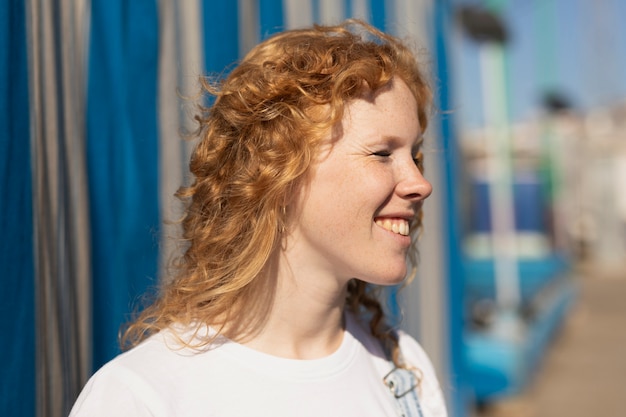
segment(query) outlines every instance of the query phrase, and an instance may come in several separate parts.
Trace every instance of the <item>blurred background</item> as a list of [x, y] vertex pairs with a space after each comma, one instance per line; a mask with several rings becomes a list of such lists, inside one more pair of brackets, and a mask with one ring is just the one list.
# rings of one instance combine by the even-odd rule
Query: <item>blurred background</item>
[[5, 0], [0, 3], [0, 236], [0, 361], [0, 415], [5, 416], [66, 416], [87, 377], [119, 352], [116, 335], [145, 292], [167, 276], [167, 263], [176, 249], [176, 229], [166, 224], [180, 213], [172, 194], [188, 179], [186, 165], [192, 143], [180, 140], [193, 126], [191, 100], [201, 74], [225, 74], [255, 43], [280, 30], [359, 17], [414, 44], [432, 81], [437, 104], [427, 136], [427, 176], [436, 189], [428, 201], [417, 277], [407, 289], [387, 292], [391, 313], [425, 346], [439, 373], [451, 416], [626, 416], [626, 161], [626, 0], [246, 0], [213, 2], [206, 0]]

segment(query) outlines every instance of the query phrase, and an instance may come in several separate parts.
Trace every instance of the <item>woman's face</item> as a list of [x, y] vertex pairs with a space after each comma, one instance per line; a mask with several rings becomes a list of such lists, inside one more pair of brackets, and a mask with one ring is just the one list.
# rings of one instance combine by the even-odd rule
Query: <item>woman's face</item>
[[417, 115], [417, 103], [406, 84], [396, 78], [388, 89], [366, 98], [356, 100], [347, 106], [339, 138], [328, 138], [321, 148], [319, 157], [311, 168], [309, 180], [290, 209], [293, 221], [289, 229], [290, 249], [306, 267], [323, 274], [330, 274], [343, 282], [355, 278], [382, 285], [399, 283], [407, 273], [406, 256], [411, 242], [408, 226], [423, 201], [433, 190], [415, 165], [422, 134]]

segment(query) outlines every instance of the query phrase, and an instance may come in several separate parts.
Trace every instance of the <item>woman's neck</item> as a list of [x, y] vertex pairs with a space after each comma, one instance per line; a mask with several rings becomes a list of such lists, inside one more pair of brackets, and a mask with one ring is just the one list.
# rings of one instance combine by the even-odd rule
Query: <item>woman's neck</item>
[[268, 270], [269, 278], [275, 282], [272, 304], [267, 310], [267, 316], [262, 325], [249, 339], [242, 343], [247, 346], [260, 351], [277, 356], [295, 359], [313, 359], [327, 356], [337, 350], [343, 341], [344, 329], [344, 310], [347, 285], [329, 276], [321, 276], [319, 270], [311, 269], [304, 265], [292, 265], [283, 257], [279, 257], [273, 267]]

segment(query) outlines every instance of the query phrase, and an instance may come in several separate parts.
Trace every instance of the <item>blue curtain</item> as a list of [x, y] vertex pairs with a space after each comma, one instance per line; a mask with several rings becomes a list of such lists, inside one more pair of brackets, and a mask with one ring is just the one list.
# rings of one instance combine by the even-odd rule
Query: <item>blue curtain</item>
[[96, 369], [119, 352], [117, 342], [120, 325], [126, 322], [139, 296], [157, 281], [159, 228], [157, 104], [158, 32], [157, 2], [149, 0], [93, 0], [91, 6], [92, 16], [90, 46], [87, 109], [87, 159], [90, 195], [90, 213], [92, 226], [93, 320], [93, 362]]
[[0, 416], [33, 416], [35, 412], [35, 331], [32, 208], [29, 131], [28, 84], [27, 70], [25, 18], [24, 1], [11, 0], [0, 5], [0, 237], [0, 276], [2, 289], [0, 293], [0, 332], [3, 341], [0, 345], [0, 357], [3, 361], [0, 379]]
[[385, 6], [386, 0], [370, 0], [371, 24], [381, 30], [386, 31], [386, 13]]
[[237, 1], [210, 2], [203, 2], [203, 24], [205, 68], [208, 73], [225, 73], [232, 69], [239, 57], [238, 3]]
[[285, 29], [284, 13], [282, 0], [258, 0], [259, 8], [260, 30], [260, 39], [264, 39], [273, 34], [281, 31]]

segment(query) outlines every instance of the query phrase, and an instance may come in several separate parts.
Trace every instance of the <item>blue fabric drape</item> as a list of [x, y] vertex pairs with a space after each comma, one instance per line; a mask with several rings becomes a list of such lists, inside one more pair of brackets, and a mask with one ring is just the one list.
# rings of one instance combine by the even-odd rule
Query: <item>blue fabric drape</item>
[[386, 11], [385, 6], [386, 0], [370, 0], [371, 24], [381, 30], [386, 31]]
[[344, 18], [348, 18], [352, 16], [353, 14], [352, 0], [343, 0], [344, 14]]
[[262, 40], [273, 34], [281, 31], [285, 29], [284, 13], [282, 0], [259, 0], [260, 36]]
[[118, 353], [117, 339], [120, 325], [127, 321], [133, 305], [139, 295], [156, 283], [158, 264], [158, 229], [159, 225], [157, 103], [158, 32], [157, 2], [150, 0], [93, 0], [91, 6], [92, 15], [87, 107], [87, 158], [89, 181], [92, 230], [93, 312], [93, 360], [95, 369]]
[[233, 66], [239, 57], [238, 3], [234, 1], [228, 2], [208, 2], [203, 2], [203, 23], [204, 45], [205, 67], [208, 73], [226, 74]]
[[0, 277], [2, 289], [0, 293], [0, 333], [3, 341], [0, 345], [0, 357], [3, 361], [0, 376], [0, 415], [9, 417], [16, 416], [34, 416], [35, 410], [35, 335], [32, 207], [31, 182], [27, 60], [25, 17], [24, 1], [11, 0], [0, 5], [0, 237]]

